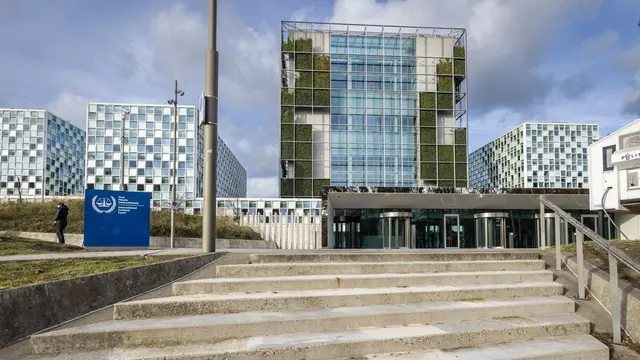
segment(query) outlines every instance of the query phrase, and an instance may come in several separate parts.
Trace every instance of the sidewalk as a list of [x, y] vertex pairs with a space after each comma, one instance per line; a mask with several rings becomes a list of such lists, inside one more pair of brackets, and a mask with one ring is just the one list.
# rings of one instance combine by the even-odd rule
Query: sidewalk
[[0, 262], [11, 261], [45, 260], [61, 259], [80, 258], [113, 257], [139, 256], [152, 255], [158, 256], [181, 255], [195, 255], [203, 253], [201, 249], [193, 248], [176, 248], [174, 249], [139, 250], [123, 251], [103, 251], [74, 253], [62, 253], [40, 254], [18, 255], [0, 256]]

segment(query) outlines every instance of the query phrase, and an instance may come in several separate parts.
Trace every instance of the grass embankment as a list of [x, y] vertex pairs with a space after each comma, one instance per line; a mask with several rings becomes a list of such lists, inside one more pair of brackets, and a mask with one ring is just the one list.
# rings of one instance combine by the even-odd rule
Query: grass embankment
[[113, 271], [121, 269], [151, 264], [186, 257], [187, 256], [149, 256], [98, 258], [86, 258], [45, 260], [29, 261], [12, 261], [0, 262], [0, 289], [5, 289], [38, 284]]
[[70, 245], [66, 245], [56, 243], [10, 237], [0, 237], [0, 256], [21, 255], [60, 253], [69, 253], [86, 252], [86, 248]]
[[[57, 201], [47, 203], [10, 203], [0, 204], [0, 231], [47, 232], [55, 232], [53, 221], [56, 211]], [[237, 224], [229, 217], [217, 217], [216, 224], [216, 237], [223, 239], [243, 239], [252, 240], [261, 239], [260, 234], [248, 227]], [[176, 213], [175, 230], [176, 237], [202, 237], [202, 216]], [[69, 223], [65, 232], [75, 234], [83, 234], [83, 220], [84, 200], [69, 200], [64, 202], [69, 206]], [[151, 211], [151, 226], [150, 230], [151, 236], [170, 236], [170, 211]]]
[[[609, 268], [608, 253], [596, 243], [592, 241], [584, 241], [584, 260], [590, 264], [605, 272], [609, 272]], [[640, 263], [640, 240], [612, 240], [608, 243], [623, 251], [635, 261]], [[623, 264], [619, 262], [618, 272], [619, 278], [627, 282], [635, 288], [640, 289], [640, 275]], [[569, 244], [561, 247], [562, 253], [572, 254], [576, 254], [576, 244]], [[548, 251], [555, 253], [555, 248], [549, 248]]]

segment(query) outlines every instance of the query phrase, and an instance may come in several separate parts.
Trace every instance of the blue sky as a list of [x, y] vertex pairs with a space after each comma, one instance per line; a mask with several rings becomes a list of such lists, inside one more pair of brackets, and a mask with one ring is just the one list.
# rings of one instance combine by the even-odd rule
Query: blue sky
[[[468, 31], [470, 149], [474, 150], [524, 121], [598, 122], [603, 136], [638, 117], [640, 110], [640, 45], [639, 38], [640, 0], [391, 0], [219, 0], [220, 104], [220, 134], [247, 169], [249, 178], [249, 196], [277, 196], [278, 168], [278, 45], [280, 20], [306, 20], [417, 26], [466, 27]], [[186, 94], [182, 103], [196, 104], [204, 85], [204, 58], [207, 36], [207, 0], [0, 0], [0, 107], [45, 108], [83, 127], [87, 101], [138, 102], [163, 103], [170, 98], [174, 79], [178, 79]]]

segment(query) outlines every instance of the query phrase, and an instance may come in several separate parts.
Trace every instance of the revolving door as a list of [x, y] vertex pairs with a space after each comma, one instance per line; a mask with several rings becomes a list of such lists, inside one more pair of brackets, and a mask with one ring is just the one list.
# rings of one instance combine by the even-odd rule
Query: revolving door
[[476, 242], [477, 248], [507, 248], [507, 233], [506, 222], [510, 215], [506, 213], [479, 213], [474, 215], [475, 222]]
[[390, 249], [405, 248], [412, 247], [415, 241], [415, 234], [414, 227], [411, 226], [412, 212], [386, 212], [380, 214], [380, 226], [381, 232], [382, 248]]

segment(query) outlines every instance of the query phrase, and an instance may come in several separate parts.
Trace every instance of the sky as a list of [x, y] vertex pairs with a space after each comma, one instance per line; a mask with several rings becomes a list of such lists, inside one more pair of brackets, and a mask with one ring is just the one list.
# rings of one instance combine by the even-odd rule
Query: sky
[[[274, 197], [278, 196], [279, 56], [280, 20], [327, 21], [369, 24], [442, 27], [462, 27], [467, 29], [469, 132], [471, 152], [523, 122], [531, 121], [587, 122], [600, 124], [601, 137], [640, 117], [640, 0], [240, 0], [218, 0], [219, 102], [219, 134], [248, 171], [248, 197]], [[46, 109], [84, 129], [86, 106], [89, 101], [136, 103], [164, 103], [172, 97], [174, 78], [186, 93], [180, 103], [196, 105], [204, 86], [204, 64], [208, 32], [208, 0], [0, 0], [0, 107]]]

